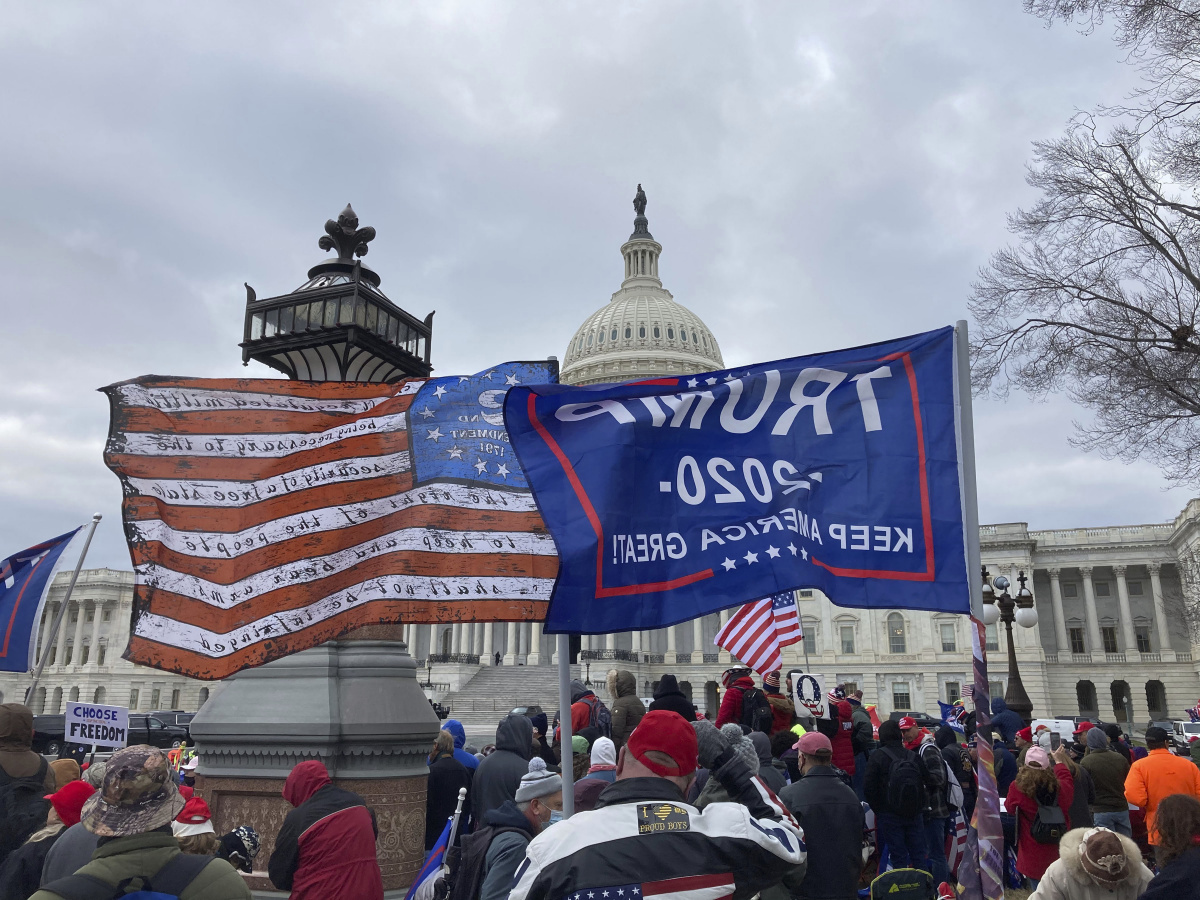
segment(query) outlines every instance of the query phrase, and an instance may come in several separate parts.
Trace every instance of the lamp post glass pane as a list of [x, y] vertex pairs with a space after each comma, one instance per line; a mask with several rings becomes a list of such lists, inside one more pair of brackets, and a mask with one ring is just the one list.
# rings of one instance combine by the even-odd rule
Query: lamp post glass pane
[[291, 333], [293, 324], [294, 312], [293, 307], [286, 307], [280, 310], [280, 319], [279, 330], [280, 334], [286, 334]]
[[361, 297], [355, 297], [355, 323], [361, 327], [366, 327], [366, 301]]
[[268, 338], [275, 336], [278, 332], [278, 320], [279, 310], [271, 310], [266, 313], [265, 322], [265, 329], [264, 336]]
[[386, 340], [393, 345], [397, 343], [397, 337], [399, 326], [398, 320], [394, 317], [390, 317]]
[[305, 303], [294, 306], [294, 316], [293, 327], [294, 331], [299, 332], [307, 330], [309, 304]]
[[251, 333], [251, 339], [256, 340], [261, 339], [263, 335], [264, 316], [262, 312], [256, 313], [252, 316]]
[[372, 303], [368, 303], [366, 311], [366, 322], [365, 326], [368, 331], [375, 332], [377, 325], [378, 308]]
[[340, 314], [338, 320], [338, 324], [351, 324], [353, 320], [354, 304], [354, 296], [342, 297], [340, 303]]
[[337, 323], [338, 309], [338, 303], [337, 299], [327, 300], [324, 306], [324, 327], [328, 328], [332, 327]]

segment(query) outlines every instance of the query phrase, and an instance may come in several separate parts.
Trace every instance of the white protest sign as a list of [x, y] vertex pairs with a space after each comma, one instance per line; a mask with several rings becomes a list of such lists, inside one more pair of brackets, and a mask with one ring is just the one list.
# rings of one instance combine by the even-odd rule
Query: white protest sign
[[830, 718], [827, 699], [826, 700], [825, 676], [806, 672], [794, 668], [787, 673], [787, 678], [790, 683], [790, 690], [798, 715], [808, 714], [815, 718], [826, 719]]
[[128, 727], [128, 708], [76, 702], [67, 702], [66, 707], [64, 729], [66, 742], [70, 743], [118, 748], [125, 747], [127, 743]]

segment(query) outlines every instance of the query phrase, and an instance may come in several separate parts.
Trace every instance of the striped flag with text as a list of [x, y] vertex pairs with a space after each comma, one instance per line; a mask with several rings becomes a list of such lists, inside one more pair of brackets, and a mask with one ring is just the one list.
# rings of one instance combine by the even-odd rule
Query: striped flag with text
[[304, 649], [366, 624], [525, 620], [542, 619], [559, 563], [508, 439], [502, 420], [503, 395], [514, 384], [554, 381], [557, 375], [555, 362], [507, 363], [475, 376], [407, 380], [389, 384], [295, 382], [276, 379], [202, 379], [145, 377], [105, 388], [113, 411], [104, 460], [123, 482], [123, 520], [136, 576], [131, 638], [125, 657], [135, 662], [199, 678], [217, 678]]

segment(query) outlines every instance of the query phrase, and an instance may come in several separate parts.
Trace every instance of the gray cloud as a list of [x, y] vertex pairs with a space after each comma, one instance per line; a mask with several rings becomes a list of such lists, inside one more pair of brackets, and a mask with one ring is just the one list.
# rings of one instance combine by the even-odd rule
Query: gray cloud
[[[973, 273], [1005, 239], [1004, 214], [1031, 197], [1022, 178], [1031, 140], [1056, 134], [1075, 109], [1120, 97], [1134, 82], [1107, 36], [1044, 28], [1016, 4], [946, 3], [762, 6], [683, 2], [580, 4], [237, 4], [9, 5], [0, 42], [6, 140], [0, 143], [0, 255], [6, 282], [0, 366], [0, 543], [6, 553], [105, 512], [92, 563], [128, 566], [118, 525], [120, 492], [99, 458], [108, 414], [98, 386], [147, 373], [209, 376], [271, 373], [238, 365], [245, 280], [265, 296], [291, 290], [322, 255], [315, 245], [323, 222], [349, 200], [379, 234], [369, 257], [390, 297], [420, 316], [436, 308], [435, 361], [440, 374], [476, 371], [502, 359], [561, 356], [573, 329], [616, 289], [634, 184], [645, 184], [666, 286], [715, 330], [730, 364], [788, 356], [926, 330], [961, 318]], [[977, 405], [982, 517], [1052, 527], [1166, 520], [1183, 506], [1185, 491], [1165, 491], [1155, 470], [1082, 455], [1067, 445], [1071, 419], [1084, 414], [1059, 397], [1040, 405], [1017, 399]]]

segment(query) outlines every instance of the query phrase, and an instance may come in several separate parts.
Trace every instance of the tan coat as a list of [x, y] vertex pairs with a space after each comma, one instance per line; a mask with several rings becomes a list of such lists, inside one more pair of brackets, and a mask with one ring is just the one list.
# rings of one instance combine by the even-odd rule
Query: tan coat
[[1135, 842], [1122, 835], [1118, 835], [1129, 861], [1129, 875], [1123, 883], [1114, 886], [1102, 885], [1093, 880], [1085, 871], [1080, 860], [1080, 847], [1084, 836], [1091, 828], [1076, 828], [1064, 835], [1060, 842], [1058, 859], [1048, 867], [1035, 892], [1030, 896], [1029, 900], [1133, 900], [1143, 894], [1154, 874], [1143, 864], [1141, 854]]

